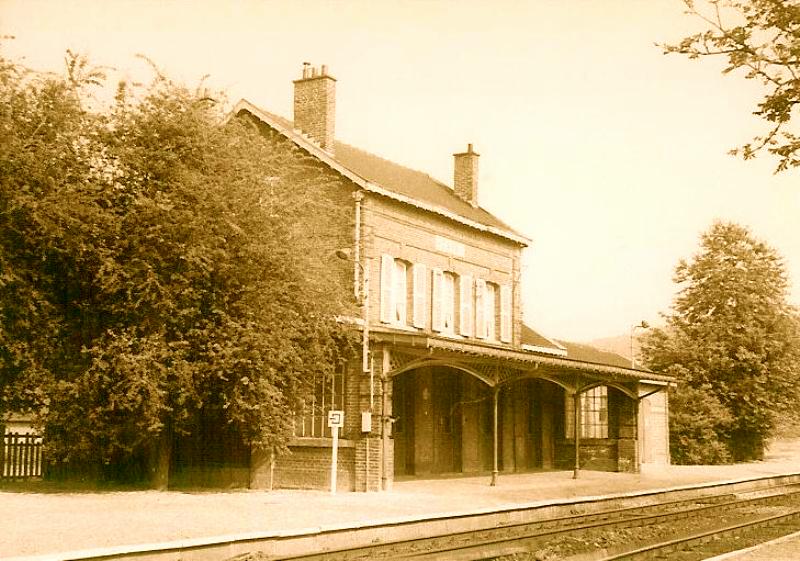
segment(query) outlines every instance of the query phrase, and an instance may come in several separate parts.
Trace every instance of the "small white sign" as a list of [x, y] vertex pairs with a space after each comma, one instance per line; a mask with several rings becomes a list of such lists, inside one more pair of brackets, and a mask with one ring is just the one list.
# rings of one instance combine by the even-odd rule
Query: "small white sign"
[[452, 256], [464, 258], [465, 253], [465, 248], [464, 244], [437, 234], [435, 237], [435, 247], [437, 250]]
[[344, 411], [338, 410], [330, 410], [328, 413], [328, 428], [339, 428], [343, 427], [344, 423]]

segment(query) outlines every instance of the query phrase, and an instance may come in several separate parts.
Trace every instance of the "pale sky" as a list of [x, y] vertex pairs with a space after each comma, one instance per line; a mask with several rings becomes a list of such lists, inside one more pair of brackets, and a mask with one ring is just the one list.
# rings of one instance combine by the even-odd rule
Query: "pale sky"
[[300, 77], [302, 61], [326, 65], [337, 80], [337, 138], [452, 184], [452, 155], [472, 143], [480, 156], [480, 202], [485, 207], [532, 240], [524, 260], [523, 293], [526, 322], [550, 336], [578, 341], [627, 333], [643, 319], [658, 324], [660, 312], [668, 310], [676, 289], [671, 279], [677, 261], [698, 251], [699, 236], [717, 219], [737, 221], [782, 254], [793, 283], [790, 301], [800, 304], [800, 189], [797, 170], [774, 177], [775, 161], [765, 156], [747, 163], [726, 153], [765, 129], [752, 113], [760, 88], [737, 75], [720, 76], [721, 61], [690, 61], [676, 55], [665, 56], [654, 43], [676, 41], [697, 27], [678, 0], [550, 0], [473, 2], [367, 1], [226, 2], [208, 1], [0, 1], [0, 34], [16, 37], [2, 42], [3, 54], [37, 69], [61, 71], [66, 48], [86, 53], [94, 63], [112, 66], [133, 77], [142, 75], [144, 65], [134, 55], [144, 53], [172, 77], [194, 86], [207, 74], [209, 86], [225, 90], [232, 103], [243, 97], [270, 111], [291, 117], [292, 80]]

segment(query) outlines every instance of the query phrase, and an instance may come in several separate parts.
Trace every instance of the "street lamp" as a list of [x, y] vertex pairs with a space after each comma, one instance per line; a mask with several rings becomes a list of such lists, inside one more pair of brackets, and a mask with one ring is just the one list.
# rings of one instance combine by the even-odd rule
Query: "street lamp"
[[639, 324], [631, 326], [630, 337], [630, 346], [631, 364], [631, 368], [635, 369], [636, 366], [634, 350], [634, 336], [635, 330], [639, 328], [644, 329], [648, 329], [650, 326], [646, 321], [642, 320]]

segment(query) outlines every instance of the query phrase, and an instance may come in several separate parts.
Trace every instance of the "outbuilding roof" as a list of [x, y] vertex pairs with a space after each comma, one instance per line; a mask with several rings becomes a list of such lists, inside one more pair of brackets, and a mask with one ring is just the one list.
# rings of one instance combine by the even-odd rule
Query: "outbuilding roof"
[[631, 360], [613, 352], [605, 351], [589, 345], [564, 341], [557, 341], [567, 349], [567, 357], [586, 362], [604, 364], [626, 368], [631, 368]]

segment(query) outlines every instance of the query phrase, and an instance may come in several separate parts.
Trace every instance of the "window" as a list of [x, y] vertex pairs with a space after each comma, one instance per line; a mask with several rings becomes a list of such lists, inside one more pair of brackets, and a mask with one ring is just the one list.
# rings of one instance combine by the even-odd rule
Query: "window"
[[432, 305], [431, 309], [432, 323], [432, 329], [448, 335], [455, 335], [457, 304], [457, 275], [451, 272], [446, 272], [439, 269], [432, 269]]
[[475, 337], [492, 341], [497, 339], [496, 331], [497, 315], [497, 285], [487, 282], [482, 279], [476, 279], [475, 284]]
[[392, 323], [399, 325], [405, 325], [407, 321], [407, 294], [408, 290], [407, 275], [408, 273], [406, 263], [395, 258], [394, 263], [393, 280], [394, 284], [393, 291], [393, 304]]
[[453, 334], [455, 329], [455, 302], [456, 294], [455, 290], [456, 284], [456, 276], [448, 271], [443, 274], [441, 303], [442, 323], [442, 332], [449, 334]]
[[426, 281], [427, 273], [425, 265], [417, 263], [413, 267], [413, 289], [412, 293], [413, 309], [413, 327], [425, 329], [428, 315], [427, 310], [427, 296]]
[[[603, 439], [608, 438], [608, 398], [606, 386], [598, 386], [583, 393], [580, 397], [580, 414], [581, 438], [590, 438]], [[565, 395], [565, 438], [574, 438], [574, 401], [572, 396]]]
[[511, 342], [512, 338], [512, 312], [513, 308], [512, 301], [512, 287], [509, 285], [501, 285], [500, 289], [500, 340], [503, 342]]
[[459, 276], [459, 292], [458, 296], [459, 304], [459, 316], [460, 334], [467, 337], [471, 337], [474, 331], [473, 318], [473, 305], [474, 301], [473, 290], [473, 279], [471, 275], [465, 275]]
[[493, 341], [497, 339], [497, 332], [496, 328], [497, 316], [497, 285], [490, 283], [486, 283], [486, 290], [484, 298], [484, 308], [485, 326], [484, 337], [488, 340]]
[[[381, 263], [380, 310], [380, 318], [383, 323], [404, 326], [408, 324], [409, 301], [414, 295], [409, 288], [413, 286], [412, 267], [405, 261], [395, 258], [390, 255], [382, 255]], [[413, 312], [413, 302], [411, 308]]]
[[332, 410], [344, 410], [345, 381], [344, 366], [329, 377], [315, 379], [313, 393], [305, 402], [300, 412], [295, 415], [294, 428], [294, 436], [299, 437], [307, 437], [328, 438], [332, 437], [331, 430], [327, 425], [328, 412]]

